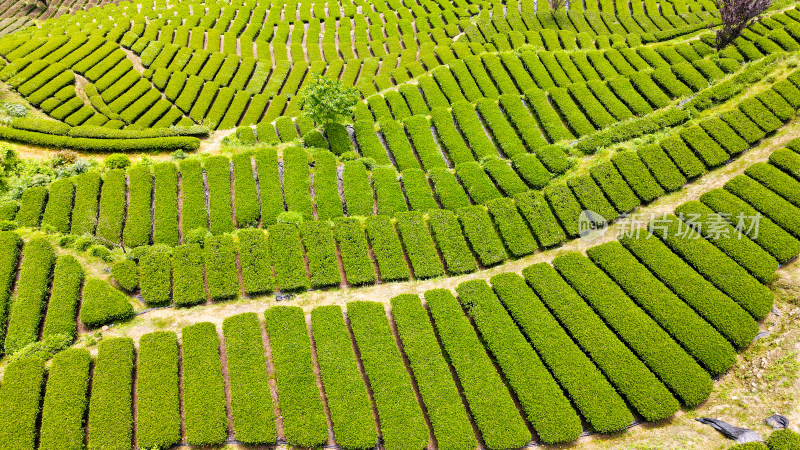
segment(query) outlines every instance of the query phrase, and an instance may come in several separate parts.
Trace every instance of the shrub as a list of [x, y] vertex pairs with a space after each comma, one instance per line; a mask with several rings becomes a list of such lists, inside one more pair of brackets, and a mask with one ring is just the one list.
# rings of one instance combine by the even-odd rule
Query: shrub
[[394, 167], [384, 166], [382, 167], [375, 167], [372, 172], [372, 181], [375, 192], [377, 211], [378, 214], [387, 215], [391, 216], [399, 212], [403, 212], [408, 210], [404, 193], [400, 185], [398, 175]]
[[679, 408], [679, 404], [668, 390], [614, 333], [581, 297], [558, 274], [553, 267], [545, 263], [539, 263], [523, 270], [523, 275], [528, 283], [562, 325], [573, 337], [584, 352], [591, 354], [594, 362], [634, 409], [649, 420], [672, 416]]
[[94, 368], [87, 426], [88, 432], [87, 449], [96, 450], [119, 447], [126, 448], [132, 444], [133, 419], [132, 414], [132, 392], [134, 357], [134, 344], [130, 338], [105, 338], [99, 344], [97, 357]]
[[[595, 431], [613, 431], [627, 427], [633, 418], [620, 395], [598, 369], [549, 312], [546, 307], [519, 275], [510, 273], [505, 273], [492, 277], [491, 282], [495, 292], [513, 320], [517, 322], [525, 336], [529, 339], [545, 364], [558, 379], [570, 398]], [[496, 302], [488, 292], [480, 292], [484, 298], [480, 299], [498, 314]]]
[[[647, 166], [657, 182], [664, 188], [661, 192], [665, 190], [670, 192], [679, 190], [687, 181], [681, 172], [675, 165], [670, 158], [658, 144], [651, 144], [642, 147], [637, 152], [640, 159]], [[684, 146], [680, 145], [674, 147], [684, 150]]]
[[600, 189], [609, 199], [615, 209], [621, 213], [627, 213], [632, 211], [641, 204], [639, 200], [614, 166], [612, 162], [608, 161], [589, 168], [589, 172], [592, 178]]
[[728, 181], [725, 185], [725, 189], [750, 204], [757, 210], [790, 233], [796, 237], [800, 237], [800, 217], [797, 216], [797, 207], [751, 178], [744, 175], [740, 175]]
[[663, 150], [665, 151], [687, 179], [693, 179], [707, 172], [702, 161], [696, 157], [683, 140], [677, 135], [673, 135], [668, 138], [661, 141], [660, 144]]
[[240, 230], [237, 234], [238, 245], [237, 247], [241, 269], [243, 286], [244, 292], [249, 295], [255, 295], [273, 292], [275, 288], [275, 279], [272, 272], [272, 262], [269, 251], [269, 247], [266, 236], [262, 230]]
[[[123, 223], [125, 224], [126, 210], [127, 185], [125, 171], [118, 169], [107, 172], [103, 180], [99, 205], [99, 214], [96, 232], [97, 236], [113, 244], [117, 244], [122, 242]], [[133, 223], [139, 219], [131, 217]]]
[[277, 306], [268, 309], [265, 313], [267, 331], [271, 348], [278, 394], [281, 401], [281, 411], [284, 421], [284, 430], [287, 441], [305, 447], [319, 446], [327, 440], [327, 421], [315, 375], [313, 365], [310, 341], [303, 311], [298, 307]]
[[226, 318], [223, 322], [228, 371], [230, 380], [231, 410], [233, 418], [233, 425], [236, 439], [250, 444], [271, 443], [276, 440], [276, 428], [266, 364], [266, 360], [261, 331], [261, 325], [255, 313], [245, 313]]
[[719, 166], [729, 159], [729, 155], [711, 138], [705, 132], [699, 125], [681, 129], [680, 136], [693, 150], [697, 154], [707, 167], [711, 168]]
[[333, 305], [314, 308], [311, 313], [311, 324], [321, 376], [333, 425], [334, 436], [339, 444], [347, 448], [362, 449], [372, 448], [378, 439], [369, 398], [364, 380], [359, 369], [348, 329], [343, 318], [341, 307]]
[[48, 449], [83, 448], [85, 438], [84, 421], [88, 400], [89, 374], [92, 359], [88, 351], [83, 349], [69, 349], [54, 356], [49, 372], [45, 396], [42, 411], [39, 448]]
[[[528, 190], [528, 187], [507, 161], [491, 158], [483, 162], [483, 168], [506, 196], [511, 196]], [[526, 154], [522, 154], [515, 158], [515, 166], [535, 183], [543, 182], [546, 184], [550, 177], [546, 170], [535, 155]]]
[[181, 425], [179, 379], [179, 354], [177, 337], [174, 332], [159, 331], [143, 335], [140, 340], [137, 362], [137, 383], [136, 387], [137, 403], [137, 445], [146, 448], [162, 448], [171, 446], [181, 440]]
[[542, 194], [538, 192], [530, 191], [514, 197], [515, 203], [517, 207], [539, 243], [539, 247], [546, 248], [558, 245], [567, 239], [564, 229], [562, 228]]
[[[15, 282], [22, 241], [18, 235], [12, 232], [5, 231], [0, 233], [0, 323], [6, 323], [10, 309], [13, 291], [13, 283]], [[5, 338], [5, 329], [0, 327], [0, 350]]]
[[413, 116], [404, 121], [406, 132], [409, 138], [424, 169], [429, 170], [436, 167], [446, 167], [442, 153], [442, 151], [434, 140], [431, 129], [431, 125], [425, 117], [419, 116]]
[[798, 433], [788, 429], [781, 429], [772, 431], [766, 442], [766, 443], [770, 450], [790, 450], [796, 448], [800, 448], [800, 436]]
[[[429, 441], [428, 432], [421, 409], [415, 397], [410, 378], [390, 327], [383, 304], [368, 302], [350, 302], [347, 310], [353, 334], [359, 349], [363, 366], [371, 387], [381, 426], [381, 434], [387, 448], [397, 448], [406, 446], [423, 447]], [[302, 329], [305, 333], [305, 323]]]
[[486, 446], [490, 448], [513, 448], [525, 445], [531, 437], [525, 423], [512, 399], [509, 391], [494, 366], [475, 330], [463, 313], [461, 306], [449, 290], [437, 289], [425, 292], [425, 299], [428, 306], [446, 357], [451, 363], [461, 383], [462, 389], [476, 425]]
[[448, 448], [473, 448], [476, 443], [466, 410], [459, 398], [458, 390], [450, 375], [449, 366], [441, 350], [428, 314], [417, 295], [405, 294], [391, 299], [392, 313], [398, 332], [403, 344], [403, 348], [419, 387], [422, 399], [429, 412], [433, 432], [441, 446]]
[[698, 201], [690, 201], [679, 206], [675, 211], [682, 220], [697, 233], [711, 242], [729, 257], [746, 269], [761, 282], [766, 284], [773, 280], [779, 265], [778, 261], [757, 244], [750, 240], [741, 238], [735, 228], [726, 221], [724, 217], [717, 214], [712, 210]]
[[104, 159], [104, 165], [109, 169], [126, 169], [131, 166], [131, 162], [127, 155], [119, 153], [115, 153], [108, 156]]
[[255, 153], [254, 157], [256, 165], [256, 170], [259, 183], [259, 188], [261, 208], [261, 220], [263, 227], [274, 224], [278, 215], [284, 211], [284, 204], [280, 176], [279, 178], [277, 153], [275, 149], [265, 149]]
[[153, 183], [151, 168], [143, 164], [139, 164], [130, 168], [128, 172], [129, 184], [129, 198], [128, 215], [123, 237], [126, 246], [131, 247], [135, 247], [150, 244], [151, 240], [152, 222], [152, 211]]
[[88, 279], [84, 287], [80, 313], [80, 321], [90, 329], [98, 328], [111, 323], [126, 321], [134, 316], [134, 312], [133, 307], [126, 296], [112, 287], [107, 283], [98, 279]]
[[713, 375], [723, 373], [736, 362], [735, 349], [710, 325], [690, 307], [682, 301], [665, 286], [643, 265], [618, 242], [612, 242], [588, 249], [589, 258], [617, 282], [624, 291], [694, 357]]
[[50, 286], [55, 258], [54, 251], [50, 243], [44, 238], [34, 238], [25, 245], [22, 256], [23, 261], [20, 266], [16, 291], [16, 296], [11, 307], [5, 343], [6, 354], [12, 354], [38, 339], [39, 330], [48, 294], [50, 293]]

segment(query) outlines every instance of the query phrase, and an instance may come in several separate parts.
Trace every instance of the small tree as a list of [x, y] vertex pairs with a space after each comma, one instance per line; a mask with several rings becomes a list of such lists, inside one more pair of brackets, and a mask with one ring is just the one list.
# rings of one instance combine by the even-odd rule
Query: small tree
[[314, 73], [311, 80], [300, 92], [300, 106], [303, 110], [305, 115], [312, 119], [324, 129], [331, 123], [336, 123], [352, 116], [356, 104], [359, 100], [358, 91], [353, 87], [344, 86], [339, 80]]
[[548, 0], [549, 4], [551, 10], [555, 11], [560, 9], [564, 9], [566, 4], [566, 0]]
[[717, 0], [722, 24], [721, 28], [716, 31], [716, 44], [717, 50], [721, 50], [740, 36], [741, 32], [756, 21], [757, 17], [766, 11], [771, 6], [771, 0]]

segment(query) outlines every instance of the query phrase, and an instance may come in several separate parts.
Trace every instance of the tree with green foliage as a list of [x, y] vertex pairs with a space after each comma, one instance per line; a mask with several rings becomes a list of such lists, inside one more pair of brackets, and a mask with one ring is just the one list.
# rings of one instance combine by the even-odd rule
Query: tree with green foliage
[[313, 74], [311, 80], [299, 93], [301, 101], [300, 105], [306, 116], [310, 118], [324, 129], [331, 123], [338, 123], [352, 116], [356, 104], [359, 100], [358, 92], [355, 87], [343, 85], [340, 80], [318, 74]]

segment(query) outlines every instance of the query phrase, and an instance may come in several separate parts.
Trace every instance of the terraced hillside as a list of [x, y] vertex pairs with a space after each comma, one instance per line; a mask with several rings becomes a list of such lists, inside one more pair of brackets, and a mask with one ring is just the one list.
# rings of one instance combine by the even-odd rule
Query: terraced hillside
[[[117, 449], [266, 444], [363, 449], [499, 449], [569, 443], [589, 434], [615, 435], [633, 424], [671, 420], [713, 397], [715, 380], [734, 373], [744, 352], [777, 315], [774, 280], [792, 268], [800, 251], [800, 68], [800, 7], [779, 2], [729, 46], [718, 51], [713, 41], [720, 14], [714, 1], [599, 0], [551, 10], [545, 2], [485, 2], [423, 0], [294, 2], [102, 1], [41, 4], [0, 3], [0, 141], [0, 165], [0, 431], [0, 449]], [[319, 74], [355, 88], [360, 98], [348, 120], [323, 127], [304, 114], [301, 91]], [[610, 232], [587, 235], [587, 215]]]

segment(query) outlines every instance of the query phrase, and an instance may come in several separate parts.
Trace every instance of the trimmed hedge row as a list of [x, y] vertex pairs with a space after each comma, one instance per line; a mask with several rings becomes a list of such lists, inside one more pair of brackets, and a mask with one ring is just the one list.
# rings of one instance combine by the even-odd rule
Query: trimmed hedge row
[[309, 282], [307, 278], [299, 231], [296, 226], [289, 224], [277, 224], [268, 227], [268, 241], [278, 289], [285, 291], [305, 290], [309, 288]]
[[181, 216], [184, 235], [195, 229], [208, 229], [208, 217], [207, 204], [203, 174], [201, 163], [199, 160], [186, 159], [179, 162], [181, 183], [182, 205]]
[[84, 422], [87, 406], [90, 369], [92, 358], [88, 351], [84, 349], [68, 349], [55, 355], [49, 371], [42, 411], [42, 416], [40, 428], [39, 448], [43, 450], [77, 449], [84, 448], [85, 435]]
[[599, 432], [611, 432], [623, 429], [631, 423], [633, 418], [624, 401], [593, 363], [572, 340], [531, 289], [518, 274], [505, 273], [492, 277], [491, 282], [496, 293], [503, 305], [524, 334], [531, 342], [544, 363], [550, 370], [594, 431]]
[[317, 360], [331, 418], [335, 440], [342, 447], [356, 449], [365, 449], [373, 448], [378, 440], [378, 435], [372, 413], [372, 404], [363, 378], [359, 369], [348, 329], [345, 323], [341, 307], [336, 305], [331, 305], [314, 308], [311, 313], [311, 324]]
[[381, 280], [385, 282], [393, 281], [408, 280], [410, 276], [409, 268], [404, 256], [404, 250], [394, 224], [390, 218], [382, 215], [367, 217], [366, 224], [366, 229], [371, 249], [375, 257], [380, 274]]
[[162, 448], [169, 447], [181, 441], [181, 421], [179, 383], [179, 352], [177, 336], [174, 332], [159, 331], [143, 335], [140, 340], [137, 362], [137, 382], [136, 386], [137, 404], [137, 445], [146, 448]]
[[313, 209], [310, 194], [310, 183], [308, 153], [304, 149], [297, 147], [291, 147], [283, 150], [283, 189], [285, 201], [289, 211], [294, 211], [302, 214], [305, 219], [309, 220], [313, 218]]
[[662, 241], [642, 236], [626, 236], [622, 235], [619, 242], [639, 259], [654, 275], [724, 336], [738, 349], [749, 344], [758, 331], [758, 325], [746, 311], [729, 297], [715, 287], [679, 256], [671, 251]]
[[326, 220], [301, 223], [300, 228], [302, 240], [308, 262], [310, 277], [310, 285], [313, 289], [339, 285], [341, 281], [336, 250], [336, 246], [330, 224]]
[[226, 318], [223, 322], [223, 329], [227, 361], [227, 367], [230, 380], [231, 406], [235, 436], [238, 441], [250, 444], [275, 443], [277, 432], [267, 371], [267, 365], [260, 323], [256, 313], [245, 313]]
[[153, 180], [150, 168], [145, 165], [135, 165], [128, 170], [129, 188], [129, 198], [128, 215], [124, 232], [125, 246], [134, 247], [150, 244], [153, 224], [152, 217]]
[[372, 180], [375, 193], [375, 199], [377, 207], [377, 214], [393, 216], [395, 213], [407, 211], [408, 209], [404, 193], [400, 185], [398, 174], [393, 167], [385, 166], [375, 167], [372, 171]]
[[587, 255], [603, 270], [642, 308], [714, 376], [723, 373], [736, 362], [736, 353], [734, 349], [723, 336], [663, 284], [642, 264], [618, 242], [611, 242], [588, 249]]
[[37, 427], [37, 422], [40, 412], [45, 373], [44, 363], [39, 358], [21, 358], [9, 364], [4, 373], [3, 385], [0, 389], [0, 446], [5, 449], [16, 450], [32, 449], [36, 447]]
[[429, 230], [422, 213], [415, 211], [397, 214], [397, 227], [406, 253], [410, 261], [415, 278], [420, 279], [431, 278], [444, 275], [444, 268], [438, 254]]
[[421, 448], [427, 445], [429, 438], [428, 431], [421, 408], [415, 396], [411, 381], [389, 324], [383, 304], [359, 301], [348, 303], [347, 312], [353, 334], [361, 356], [362, 363], [372, 389], [373, 397], [380, 421], [382, 439], [387, 450], [394, 450], [404, 448]]
[[273, 361], [285, 437], [288, 442], [305, 447], [319, 446], [325, 443], [328, 437], [326, 416], [314, 372], [310, 341], [303, 310], [298, 307], [277, 306], [270, 308], [265, 312], [266, 326]]
[[22, 262], [19, 269], [19, 278], [16, 289], [16, 296], [11, 307], [5, 343], [6, 354], [13, 354], [38, 339], [43, 314], [50, 291], [50, 286], [55, 258], [53, 246], [44, 238], [35, 238], [27, 242], [22, 252]]
[[[13, 287], [16, 277], [20, 253], [23, 243], [22, 239], [15, 233], [10, 231], [0, 232], [0, 323], [6, 324], [11, 309], [13, 298]], [[0, 326], [0, 351], [6, 353], [4, 349], [5, 337], [6, 330], [4, 326]]]
[[259, 194], [254, 175], [254, 171], [251, 153], [241, 153], [233, 156], [232, 160], [234, 188], [234, 204], [236, 224], [239, 228], [252, 227], [257, 226], [260, 218]]
[[473, 419], [487, 448], [517, 448], [525, 445], [531, 440], [531, 435], [508, 390], [469, 320], [464, 314], [457, 300], [448, 289], [427, 290], [424, 296], [445, 354], [456, 372]]
[[40, 186], [36, 186], [25, 190], [21, 196], [19, 209], [16, 215], [16, 221], [19, 227], [39, 227], [48, 197], [48, 192], [47, 188]]
[[200, 138], [184, 136], [134, 139], [114, 139], [76, 138], [15, 129], [10, 127], [0, 126], [0, 139], [29, 145], [53, 148], [68, 148], [79, 152], [92, 153], [131, 153], [144, 152], [156, 149], [164, 152], [168, 152], [180, 150], [185, 151], [195, 151], [200, 145]]
[[92, 450], [126, 450], [132, 447], [132, 434], [133, 422], [132, 407], [133, 399], [132, 394], [134, 359], [134, 342], [129, 338], [106, 338], [99, 343], [97, 356], [92, 377], [92, 384], [87, 427], [87, 449]]
[[[759, 245], [742, 235], [720, 215], [698, 201], [691, 201], [677, 207], [675, 211], [682, 220], [697, 233], [703, 236], [749, 272], [762, 283], [767, 284], [774, 279], [779, 265], [778, 261]], [[695, 234], [692, 238], [697, 238]]]
[[169, 254], [163, 250], [152, 248], [139, 259], [139, 275], [141, 294], [146, 304], [150, 306], [162, 306], [170, 304], [172, 300], [172, 263]]
[[572, 408], [570, 403], [526, 339], [510, 317], [486, 282], [482, 280], [473, 280], [459, 284], [456, 289], [459, 301], [473, 320], [485, 343], [499, 365], [539, 438], [546, 443], [551, 444], [574, 441], [581, 433], [582, 429], [579, 416]]
[[121, 292], [115, 289], [107, 283], [101, 280], [92, 278], [87, 280], [84, 286], [80, 312], [80, 321], [90, 329], [98, 328], [105, 325], [119, 321], [126, 321], [134, 316], [134, 310], [127, 297]]
[[680, 230], [686, 227], [678, 218], [672, 215], [667, 215], [659, 222], [663, 225], [653, 226], [653, 233], [659, 237], [674, 251], [682, 256], [687, 262], [716, 286], [737, 302], [757, 320], [762, 319], [771, 311], [774, 297], [770, 290], [751, 276], [748, 272], [711, 243], [703, 239], [695, 239], [690, 236], [684, 237]]
[[369, 247], [367, 241], [365, 232], [361, 221], [354, 218], [338, 218], [334, 220], [334, 235], [338, 244], [347, 282], [351, 285], [355, 286], [374, 283], [376, 279], [373, 263], [368, 252]]
[[[344, 215], [342, 201], [339, 191], [339, 185], [337, 177], [338, 165], [336, 158], [332, 153], [326, 152], [320, 152], [315, 155], [314, 171], [313, 176], [315, 197], [314, 199], [316, 210], [318, 220], [328, 220], [336, 217], [340, 217]], [[280, 201], [282, 209], [282, 196], [277, 196]]]
[[648, 366], [686, 405], [696, 405], [705, 400], [713, 388], [713, 383], [709, 375], [649, 316], [643, 311], [607, 276], [587, 258], [576, 253], [559, 256], [552, 264], [571, 285]]
[[446, 270], [449, 275], [456, 275], [474, 272], [478, 267], [475, 259], [467, 244], [456, 216], [452, 211], [444, 210], [434, 210], [429, 213], [428, 223], [431, 229], [431, 233], [444, 260]]
[[566, 330], [586, 353], [590, 355], [597, 366], [634, 409], [647, 420], [652, 421], [672, 416], [680, 407], [678, 402], [661, 382], [606, 325], [603, 321], [581, 297], [564, 280], [553, 267], [546, 263], [539, 263], [523, 270], [523, 275], [528, 283]]
[[120, 243], [122, 239], [123, 225], [125, 225], [127, 196], [127, 184], [125, 171], [120, 169], [115, 169], [108, 171], [103, 179], [99, 204], [99, 213], [96, 234], [99, 237], [114, 243]]
[[231, 191], [231, 162], [226, 156], [213, 156], [206, 159], [203, 164], [205, 169], [208, 189], [209, 217], [210, 231], [214, 234], [230, 233], [234, 230], [232, 210]]
[[94, 170], [80, 175], [76, 179], [76, 185], [75, 198], [70, 233], [75, 235], [94, 234], [97, 223], [98, 207], [98, 197], [100, 193], [101, 179], [100, 174]]
[[188, 244], [174, 247], [172, 258], [173, 275], [173, 299], [176, 306], [191, 306], [200, 304], [205, 302], [207, 298], [204, 280], [204, 272], [203, 255], [201, 247], [197, 244]]
[[472, 449], [477, 445], [467, 412], [460, 398], [459, 392], [450, 372], [450, 368], [441, 350], [429, 316], [417, 295], [407, 294], [391, 298], [392, 313], [403, 348], [412, 370], [423, 401], [427, 409], [434, 435], [441, 449]]
[[374, 209], [373, 192], [365, 165], [360, 161], [349, 161], [344, 163], [342, 174], [342, 180], [347, 216], [369, 216], [373, 214]]
[[475, 206], [465, 207], [458, 210], [457, 214], [465, 235], [482, 265], [487, 267], [495, 265], [503, 261], [507, 258], [507, 254], [503, 245], [485, 208], [476, 204]]
[[564, 230], [559, 223], [550, 207], [542, 194], [536, 191], [529, 191], [513, 197], [515, 204], [528, 225], [532, 231], [541, 248], [547, 248], [555, 246], [567, 240], [567, 237]]
[[50, 297], [42, 331], [42, 338], [54, 335], [61, 335], [74, 339], [77, 333], [77, 328], [75, 319], [80, 295], [80, 291], [84, 278], [84, 272], [80, 263], [73, 257], [69, 255], [62, 255], [57, 258], [54, 271]]
[[516, 258], [533, 253], [538, 247], [534, 238], [511, 198], [500, 198], [489, 201], [486, 205], [494, 223], [497, 227], [504, 243], [510, 254]]
[[225, 389], [219, 351], [219, 339], [216, 328], [213, 324], [207, 322], [196, 324], [182, 328], [182, 353], [183, 411], [187, 442], [192, 445], [207, 445], [223, 443], [227, 438], [227, 419]]
[[177, 246], [180, 242], [178, 223], [178, 175], [177, 166], [170, 161], [154, 165], [153, 236], [153, 243]]
[[203, 251], [203, 258], [206, 269], [206, 278], [208, 286], [209, 294], [212, 300], [217, 301], [230, 299], [238, 297], [240, 293], [240, 289], [238, 275], [238, 270], [236, 264], [236, 247], [232, 236], [228, 235], [210, 237], [206, 239]]

